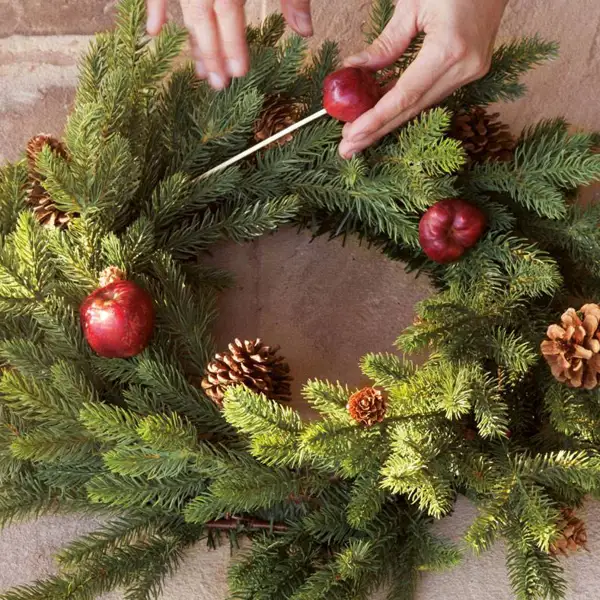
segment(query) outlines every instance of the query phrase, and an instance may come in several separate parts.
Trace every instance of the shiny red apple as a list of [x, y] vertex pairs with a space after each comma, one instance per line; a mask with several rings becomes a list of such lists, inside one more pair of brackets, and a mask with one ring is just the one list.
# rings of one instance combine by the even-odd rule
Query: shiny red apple
[[80, 315], [84, 336], [91, 347], [99, 356], [110, 358], [127, 358], [139, 354], [148, 344], [153, 332], [155, 311], [152, 298], [148, 292], [132, 281], [123, 280], [111, 283], [92, 292], [81, 304]]
[[352, 122], [364, 113], [374, 107], [382, 96], [381, 88], [371, 71], [355, 67], [346, 67], [332, 73], [324, 79], [323, 94], [323, 106], [329, 115], [341, 121]]
[[466, 250], [474, 246], [481, 237], [486, 227], [486, 218], [484, 213], [477, 207], [461, 199], [453, 198], [440, 201], [428, 209], [422, 217], [419, 224], [419, 239], [421, 247], [427, 256], [433, 261], [444, 264], [458, 260]]

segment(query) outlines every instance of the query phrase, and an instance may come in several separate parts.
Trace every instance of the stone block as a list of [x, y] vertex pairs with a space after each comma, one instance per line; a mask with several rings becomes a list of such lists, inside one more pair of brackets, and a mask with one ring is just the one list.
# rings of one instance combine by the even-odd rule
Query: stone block
[[0, 74], [3, 84], [0, 88], [0, 162], [14, 159], [19, 155], [28, 139], [37, 133], [44, 132], [59, 135], [63, 128], [74, 94], [78, 70], [78, 61], [91, 39], [87, 36], [64, 36], [30, 37], [14, 36], [0, 40]]
[[560, 48], [560, 54], [557, 60], [543, 65], [526, 76], [524, 80], [529, 89], [528, 95], [516, 102], [499, 106], [504, 117], [516, 130], [542, 118], [565, 116], [574, 126], [598, 130], [600, 126], [600, 112], [598, 108], [598, 91], [600, 87], [600, 3], [596, 0], [580, 0], [573, 2], [566, 0], [554, 0], [550, 3], [543, 0], [512, 0], [508, 3], [500, 34], [500, 40], [538, 34], [545, 39], [558, 41]]
[[[114, 16], [116, 0], [0, 0], [0, 37], [16, 34], [39, 35], [90, 34], [111, 28], [114, 22]], [[181, 12], [179, 4], [176, 0], [169, 0], [168, 9], [169, 16], [181, 22]]]
[[[17, 523], [4, 528], [0, 536], [0, 593], [11, 587], [32, 583], [36, 579], [40, 579], [50, 576], [56, 572], [55, 554], [76, 537], [86, 534], [99, 526], [101, 521], [82, 515], [71, 515], [69, 516], [46, 516], [28, 523]], [[104, 596], [98, 600], [119, 600], [123, 597], [118, 592]]]

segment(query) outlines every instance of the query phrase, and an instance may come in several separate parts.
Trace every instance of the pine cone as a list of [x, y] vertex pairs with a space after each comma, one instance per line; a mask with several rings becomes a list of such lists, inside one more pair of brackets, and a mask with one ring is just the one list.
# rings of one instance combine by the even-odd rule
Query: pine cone
[[221, 406], [227, 386], [243, 384], [255, 392], [265, 394], [269, 399], [279, 401], [288, 401], [291, 397], [290, 383], [292, 379], [289, 374], [290, 369], [283, 356], [278, 356], [279, 346], [273, 347], [267, 346], [259, 339], [252, 341], [242, 341], [238, 339], [228, 345], [229, 352], [215, 355], [214, 360], [210, 362], [207, 368], [207, 373], [201, 384], [205, 392], [217, 405]]
[[383, 421], [387, 408], [385, 399], [381, 391], [371, 387], [365, 387], [352, 395], [349, 399], [347, 407], [351, 417], [356, 421], [367, 426], [371, 426], [375, 423]]
[[[264, 140], [294, 124], [300, 118], [302, 106], [280, 95], [276, 95], [266, 99], [261, 113], [255, 124], [254, 131], [254, 137], [257, 143]], [[293, 134], [288, 134], [267, 147], [267, 149], [276, 145], [281, 146], [289, 142], [293, 138]]]
[[549, 552], [554, 556], [561, 554], [567, 556], [569, 551], [575, 552], [581, 548], [587, 550], [587, 537], [586, 526], [584, 522], [574, 515], [574, 511], [569, 508], [562, 509], [563, 518], [558, 522], [558, 527], [561, 531], [561, 535], [554, 543], [550, 545]]
[[541, 342], [541, 351], [550, 366], [553, 375], [558, 381], [566, 383], [571, 387], [578, 388], [582, 387], [589, 390], [598, 386], [598, 376], [600, 372], [600, 333], [598, 329], [600, 321], [600, 307], [595, 304], [585, 304], [577, 313], [573, 308], [569, 308], [561, 317], [561, 325], [551, 324], [547, 331], [548, 339]]
[[475, 107], [467, 111], [461, 111], [455, 116], [452, 129], [452, 137], [462, 142], [470, 163], [479, 163], [487, 161], [510, 161], [513, 157], [516, 144], [515, 140], [508, 130], [508, 125], [504, 124], [497, 120], [499, 113], [488, 114], [483, 107]]
[[52, 228], [66, 228], [70, 220], [70, 216], [56, 207], [42, 183], [42, 177], [37, 170], [36, 161], [38, 155], [46, 144], [51, 147], [52, 152], [64, 158], [68, 156], [64, 144], [54, 137], [47, 134], [39, 134], [29, 140], [26, 151], [29, 170], [29, 189], [27, 203], [32, 209], [35, 216], [42, 225]]

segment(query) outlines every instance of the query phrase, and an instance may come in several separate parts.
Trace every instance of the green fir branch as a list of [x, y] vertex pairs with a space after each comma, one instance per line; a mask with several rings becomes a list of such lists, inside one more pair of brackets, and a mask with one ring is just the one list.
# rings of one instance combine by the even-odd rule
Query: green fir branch
[[454, 108], [461, 108], [476, 105], [485, 105], [500, 101], [511, 101], [522, 97], [526, 92], [526, 86], [520, 82], [520, 77], [535, 66], [556, 58], [558, 54], [558, 45], [554, 42], [547, 42], [537, 36], [533, 36], [501, 45], [494, 51], [490, 70], [487, 75], [464, 87], [454, 94], [449, 103]]

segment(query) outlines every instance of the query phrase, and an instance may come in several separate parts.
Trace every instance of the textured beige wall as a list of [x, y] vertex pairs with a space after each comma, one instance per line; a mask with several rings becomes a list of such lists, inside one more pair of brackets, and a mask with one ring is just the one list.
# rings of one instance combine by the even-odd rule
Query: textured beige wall
[[[337, 242], [313, 241], [288, 229], [245, 246], [224, 245], [215, 252], [214, 262], [231, 269], [237, 276], [237, 286], [222, 297], [217, 336], [222, 345], [232, 336], [261, 336], [268, 341], [281, 344], [296, 376], [295, 390], [309, 377], [325, 377], [358, 384], [361, 379], [356, 362], [365, 352], [389, 350], [398, 332], [412, 320], [414, 303], [429, 293], [426, 282], [405, 275], [401, 265], [390, 262], [350, 241], [345, 249]], [[93, 32], [110, 26], [113, 3], [105, 0], [0, 0], [0, 161], [16, 158], [28, 137], [41, 131], [60, 133], [73, 95], [77, 60]], [[565, 115], [576, 126], [600, 129], [600, 2], [596, 0], [511, 0], [504, 19], [502, 38], [535, 33], [561, 41], [562, 58], [527, 77], [531, 92], [525, 100], [500, 108], [506, 120], [518, 128], [539, 118]], [[52, 572], [51, 554], [66, 541], [94, 526], [90, 519], [50, 517], [39, 522], [12, 526], [0, 534], [0, 590]], [[478, 559], [468, 557], [462, 567], [450, 573], [424, 576], [417, 600], [506, 600], [510, 598], [501, 546]], [[182, 569], [166, 589], [166, 600], [218, 600], [226, 596], [225, 574], [230, 551], [227, 547], [211, 553], [200, 547], [191, 551]], [[338, 40], [345, 52], [360, 46], [360, 29], [369, 3], [365, 0], [313, 0], [317, 39], [328, 37]], [[600, 565], [595, 553], [600, 551], [600, 505], [591, 505], [586, 516], [591, 533], [590, 554], [582, 553], [566, 562], [571, 585], [570, 600], [590, 600], [599, 597]], [[458, 541], [474, 512], [463, 499], [453, 515], [438, 526], [441, 532]], [[277, 0], [248, 1], [250, 15], [255, 19], [277, 8]]]

